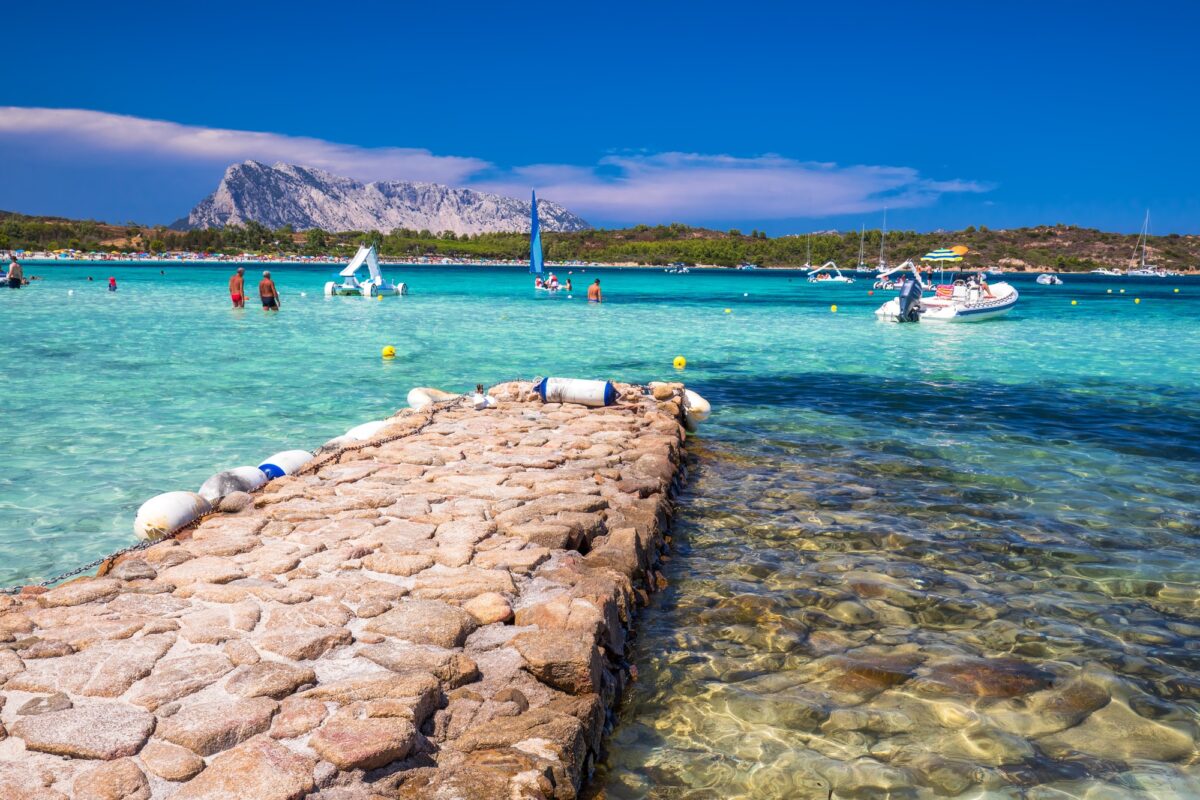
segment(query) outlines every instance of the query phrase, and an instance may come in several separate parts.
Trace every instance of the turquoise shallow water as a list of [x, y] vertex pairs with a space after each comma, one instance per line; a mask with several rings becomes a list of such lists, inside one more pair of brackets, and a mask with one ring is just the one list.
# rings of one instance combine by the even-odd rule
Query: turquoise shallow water
[[[411, 284], [411, 295], [379, 302], [319, 296], [328, 269], [272, 267], [285, 301], [279, 315], [227, 308], [227, 267], [29, 266], [45, 279], [23, 290], [0, 292], [0, 402], [6, 423], [0, 442], [0, 585], [38, 579], [128, 544], [136, 506], [157, 492], [195, 488], [217, 469], [255, 463], [276, 450], [316, 446], [353, 425], [391, 413], [415, 384], [463, 390], [477, 383], [548, 373], [642, 381], [675, 376], [671, 358], [686, 355], [685, 380], [715, 404], [715, 417], [693, 443], [666, 590], [644, 615], [635, 663], [640, 677], [621, 713], [599, 783], [610, 796], [675, 798], [897, 796], [1193, 796], [1200, 790], [1177, 738], [1195, 729], [1200, 691], [1200, 524], [1200, 398], [1194, 352], [1200, 321], [1200, 280], [1131, 280], [1068, 277], [1060, 288], [1015, 278], [1023, 299], [1011, 316], [982, 324], [901, 326], [876, 323], [867, 284], [814, 287], [796, 273], [696, 273], [680, 276], [636, 270], [575, 270], [576, 298], [534, 293], [525, 273], [491, 268], [392, 267], [388, 274]], [[1103, 687], [1108, 702], [1065, 728], [1106, 745], [1080, 750], [1022, 722], [1016, 699], [947, 686], [938, 659], [1004, 657], [1042, 671], [1027, 680]], [[582, 286], [599, 275], [609, 301], [598, 308], [582, 302]], [[844, 680], [847, 660], [883, 661]], [[1160, 744], [1134, 751], [1121, 730]], [[392, 363], [378, 358], [385, 343], [398, 348]], [[120, 281], [117, 294], [103, 290], [110, 273]]]

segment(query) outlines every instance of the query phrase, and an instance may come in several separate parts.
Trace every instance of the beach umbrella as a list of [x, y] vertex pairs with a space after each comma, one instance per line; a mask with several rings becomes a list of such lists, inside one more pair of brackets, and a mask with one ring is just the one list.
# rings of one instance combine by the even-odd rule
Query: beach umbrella
[[961, 262], [963, 259], [963, 255], [950, 248], [942, 248], [931, 251], [920, 258], [923, 261], [936, 262]]

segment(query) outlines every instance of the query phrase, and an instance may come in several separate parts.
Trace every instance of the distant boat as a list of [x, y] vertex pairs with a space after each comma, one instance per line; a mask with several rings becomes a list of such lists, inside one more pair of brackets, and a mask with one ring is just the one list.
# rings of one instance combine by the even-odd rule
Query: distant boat
[[887, 209], [885, 205], [883, 216], [883, 222], [881, 230], [881, 240], [879, 262], [878, 272], [883, 273], [887, 272], [888, 270], [885, 254], [885, 249], [887, 226]]
[[1042, 273], [1036, 279], [1036, 283], [1043, 285], [1062, 285], [1063, 281], [1056, 275], [1048, 273]]
[[1122, 271], [1119, 269], [1097, 268], [1090, 271], [1090, 274], [1093, 274], [1107, 276], [1116, 276], [1118, 277], [1123, 275]]
[[737, 266], [737, 270], [753, 270], [758, 269], [758, 266], [759, 265], [747, 262], [743, 262]]
[[[369, 297], [388, 295], [407, 295], [407, 285], [403, 283], [395, 284], [388, 280], [382, 275], [375, 246], [361, 246], [353, 259], [339, 274], [342, 279], [341, 283], [330, 281], [325, 284], [324, 296], [358, 296]], [[356, 274], [364, 267], [368, 269], [368, 277], [361, 281]]]
[[864, 261], [865, 229], [865, 225], [862, 225], [860, 231], [860, 251], [858, 263], [855, 272], [859, 274], [871, 275], [875, 274], [876, 270], [868, 266]]
[[854, 278], [843, 275], [834, 261], [830, 260], [817, 269], [809, 273], [808, 277], [808, 281], [812, 283], [834, 283], [849, 284], [854, 283]]
[[1134, 258], [1136, 258], [1138, 246], [1141, 250], [1140, 259], [1140, 267], [1128, 269], [1126, 275], [1137, 277], [1167, 277], [1167, 270], [1146, 263], [1148, 231], [1149, 227], [1149, 210], [1147, 210], [1144, 221], [1143, 227], [1140, 233], [1138, 242], [1135, 246]]

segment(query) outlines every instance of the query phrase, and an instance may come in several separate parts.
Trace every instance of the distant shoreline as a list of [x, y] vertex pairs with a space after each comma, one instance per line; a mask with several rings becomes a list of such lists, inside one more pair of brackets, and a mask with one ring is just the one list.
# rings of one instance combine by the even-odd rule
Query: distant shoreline
[[[81, 266], [109, 264], [114, 266], [177, 267], [251, 266], [255, 267], [338, 266], [348, 263], [346, 258], [314, 257], [290, 259], [234, 258], [211, 259], [191, 258], [79, 258], [66, 259], [54, 256], [18, 256], [22, 264], [32, 266]], [[508, 269], [528, 269], [528, 263], [507, 261], [471, 260], [394, 260], [380, 259], [380, 265], [391, 267], [490, 267]], [[615, 269], [666, 270], [672, 268], [669, 264], [648, 265], [629, 262], [621, 263], [554, 263], [546, 262], [546, 271], [557, 270]], [[687, 265], [688, 270], [735, 272], [785, 271], [806, 272], [811, 270], [802, 266], [757, 266], [749, 270], [725, 265]], [[1042, 273], [1087, 275], [1092, 274], [1090, 270], [1063, 270], [1037, 269], [1025, 270], [1006, 268], [1002, 274], [1037, 275]], [[864, 281], [876, 277], [876, 272], [868, 275], [856, 273], [854, 267], [842, 269], [845, 274]], [[1178, 270], [1185, 276], [1200, 275], [1200, 269]], [[962, 267], [966, 272], [972, 267]]]

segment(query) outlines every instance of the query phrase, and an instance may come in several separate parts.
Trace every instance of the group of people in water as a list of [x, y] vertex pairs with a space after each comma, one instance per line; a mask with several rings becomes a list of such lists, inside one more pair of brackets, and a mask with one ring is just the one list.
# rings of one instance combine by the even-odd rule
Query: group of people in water
[[[541, 275], [536, 275], [534, 284], [536, 289], [546, 289], [552, 291], [564, 290], [569, 291], [573, 290], [572, 282], [569, 276], [566, 280], [565, 283], [561, 285], [556, 275], [552, 271], [544, 280]], [[588, 301], [597, 303], [602, 302], [602, 294], [600, 286], [600, 280], [597, 278], [588, 288]]]
[[[259, 291], [260, 299], [263, 309], [267, 311], [278, 311], [280, 306], [280, 296], [269, 270], [265, 270], [259, 284]], [[229, 279], [229, 290], [232, 303], [234, 308], [245, 308], [244, 267], [238, 267], [235, 274]]]

